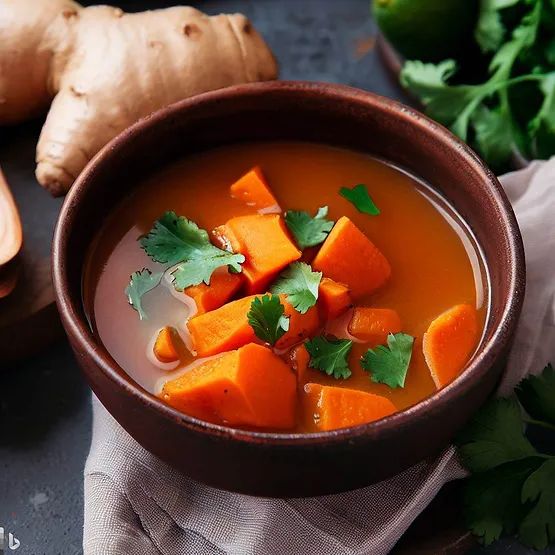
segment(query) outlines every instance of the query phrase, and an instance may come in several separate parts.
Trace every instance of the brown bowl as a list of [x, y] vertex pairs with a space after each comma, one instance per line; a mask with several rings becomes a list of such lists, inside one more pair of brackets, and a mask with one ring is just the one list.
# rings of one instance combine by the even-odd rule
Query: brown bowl
[[[499, 182], [477, 155], [448, 131], [416, 111], [391, 100], [342, 86], [297, 82], [274, 82], [234, 87], [204, 94], [170, 106], [135, 124], [107, 145], [84, 170], [68, 195], [56, 227], [53, 246], [53, 273], [56, 297], [65, 329], [90, 386], [110, 413], [145, 448], [180, 471], [211, 486], [249, 494], [269, 496], [310, 496], [350, 490], [382, 480], [442, 450], [491, 393], [501, 375], [523, 300], [525, 283], [523, 248], [517, 222]], [[289, 140], [324, 143], [370, 153], [405, 168], [439, 190], [469, 224], [484, 252], [490, 275], [491, 308], [482, 345], [462, 375], [447, 387], [414, 406], [375, 423], [329, 432], [304, 435], [241, 431], [200, 421], [170, 408], [140, 387], [119, 367], [89, 327], [82, 303], [82, 270], [87, 249], [109, 212], [143, 179], [176, 159], [204, 150], [241, 141]]]

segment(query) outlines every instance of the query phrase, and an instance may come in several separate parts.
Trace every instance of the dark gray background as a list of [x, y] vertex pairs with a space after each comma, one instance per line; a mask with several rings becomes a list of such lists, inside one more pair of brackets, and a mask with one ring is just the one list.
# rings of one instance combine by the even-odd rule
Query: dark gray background
[[[64, 340], [39, 357], [5, 368], [0, 366], [0, 524], [15, 533], [23, 545], [16, 553], [20, 555], [75, 555], [81, 553], [83, 510], [82, 472], [91, 436], [90, 394], [67, 344]], [[374, 35], [376, 30], [366, 0], [208, 0], [191, 3], [209, 14], [230, 11], [244, 12], [264, 36], [279, 60], [281, 78], [336, 82], [364, 89], [387, 96], [403, 100], [402, 93], [386, 73], [375, 50], [360, 58], [356, 56], [357, 43]], [[48, 254], [55, 219], [60, 203], [38, 188], [34, 178], [34, 148], [42, 122], [32, 122], [12, 129], [0, 129], [0, 163], [14, 189], [25, 223], [26, 240]], [[533, 552], [522, 547], [514, 540], [506, 540], [486, 549], [477, 548], [470, 553], [494, 555], [526, 555]], [[111, 2], [129, 11], [166, 6], [178, 3], [152, 0], [139, 2]], [[554, 548], [544, 553], [555, 553]]]

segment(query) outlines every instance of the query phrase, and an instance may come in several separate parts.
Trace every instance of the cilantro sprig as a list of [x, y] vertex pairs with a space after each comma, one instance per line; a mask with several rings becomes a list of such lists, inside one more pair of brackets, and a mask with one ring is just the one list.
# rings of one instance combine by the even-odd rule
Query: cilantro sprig
[[482, 543], [489, 545], [503, 534], [517, 534], [522, 544], [535, 549], [545, 549], [555, 538], [555, 456], [539, 452], [526, 437], [523, 430], [524, 423], [541, 426], [555, 433], [555, 425], [553, 421], [555, 401], [555, 378], [552, 366], [548, 364], [540, 377], [531, 376], [522, 381], [516, 389], [517, 395], [526, 411], [535, 419], [525, 418], [516, 397], [494, 399], [488, 402], [458, 436], [456, 442], [461, 461], [466, 468], [473, 473], [467, 480], [463, 496], [465, 521], [469, 527]]
[[302, 250], [308, 247], [315, 246], [323, 242], [333, 227], [334, 222], [326, 219], [329, 207], [325, 206], [319, 208], [315, 217], [311, 217], [306, 211], [287, 211], [285, 218], [286, 225], [293, 235], [299, 248]]
[[274, 346], [279, 339], [289, 330], [289, 318], [284, 315], [284, 307], [280, 300], [279, 296], [267, 294], [261, 297], [257, 297], [252, 301], [250, 309], [247, 315], [248, 323], [253, 329], [258, 338]]
[[[551, 44], [552, 31], [546, 23], [555, 20], [555, 4], [541, 0], [521, 2], [523, 9], [527, 9], [519, 23], [508, 33], [502, 18], [503, 10], [517, 4], [520, 0], [481, 0], [481, 10], [476, 29], [476, 39], [482, 50], [493, 54], [489, 64], [489, 78], [478, 84], [452, 84], [451, 79], [458, 70], [455, 60], [445, 60], [435, 65], [411, 59], [405, 63], [401, 76], [402, 85], [418, 97], [424, 105], [429, 116], [448, 127], [464, 141], [470, 141], [490, 165], [499, 166], [506, 162], [515, 147], [528, 157], [545, 157], [553, 153], [555, 146], [555, 80], [553, 48]], [[518, 97], [525, 98], [526, 110], [516, 110], [512, 103]]]
[[371, 380], [377, 383], [383, 383], [393, 388], [400, 387], [404, 387], [405, 381], [411, 358], [414, 338], [408, 334], [400, 333], [393, 334], [389, 333], [387, 340], [388, 347], [382, 345], [378, 345], [373, 349], [369, 349], [364, 355], [361, 360], [361, 365], [363, 369], [372, 373]]
[[308, 352], [311, 356], [309, 363], [309, 367], [317, 369], [337, 379], [346, 379], [350, 377], [352, 373], [349, 367], [347, 358], [352, 347], [353, 341], [345, 339], [328, 340], [325, 336], [318, 336], [304, 343]]
[[125, 290], [129, 303], [139, 314], [140, 319], [144, 320], [148, 318], [142, 306], [142, 297], [160, 284], [163, 274], [163, 272], [153, 273], [146, 268], [140, 271], [134, 272], [131, 275], [130, 281]]
[[209, 285], [212, 274], [217, 268], [228, 265], [233, 272], [241, 272], [241, 264], [246, 260], [242, 254], [236, 254], [220, 249], [212, 244], [206, 231], [199, 228], [197, 224], [182, 216], [177, 216], [173, 211], [168, 211], [156, 222], [148, 235], [142, 238], [140, 242], [146, 253], [156, 262], [171, 265], [182, 263], [173, 271], [174, 287], [180, 292], [190, 286], [197, 285], [203, 282]]
[[280, 274], [280, 278], [270, 287], [270, 292], [274, 294], [287, 294], [287, 300], [296, 310], [302, 314], [306, 313], [309, 309], [317, 303], [319, 286], [323, 275], [322, 272], [313, 272], [311, 266], [302, 262], [293, 262]]
[[365, 185], [363, 184], [359, 184], [352, 189], [346, 188], [341, 188], [339, 192], [341, 196], [342, 196], [352, 203], [359, 212], [375, 216], [379, 215], [380, 211], [370, 196]]

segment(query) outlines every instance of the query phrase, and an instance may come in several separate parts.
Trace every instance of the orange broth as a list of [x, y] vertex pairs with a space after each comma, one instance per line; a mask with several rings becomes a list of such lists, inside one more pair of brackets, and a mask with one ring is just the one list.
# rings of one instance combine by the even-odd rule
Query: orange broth
[[[257, 213], [255, 209], [230, 196], [229, 186], [256, 165], [261, 167], [271, 189], [283, 210], [304, 210], [313, 216], [320, 206], [329, 206], [328, 218], [335, 221], [345, 215], [384, 253], [392, 268], [391, 279], [381, 289], [356, 301], [357, 306], [395, 309], [401, 318], [403, 332], [416, 337], [404, 388], [393, 388], [371, 381], [359, 362], [361, 356], [372, 344], [354, 343], [349, 358], [351, 378], [337, 380], [315, 369], [309, 369], [306, 374], [310, 382], [356, 389], [388, 397], [399, 411], [435, 393], [436, 389], [422, 351], [422, 338], [432, 320], [454, 305], [465, 303], [478, 308], [479, 341], [487, 314], [488, 300], [486, 273], [480, 252], [466, 226], [459, 217], [434, 191], [406, 173], [381, 161], [360, 153], [314, 144], [279, 142], [235, 145], [195, 155], [174, 164], [148, 179], [121, 204], [103, 225], [91, 250], [85, 272], [84, 299], [93, 329], [117, 363], [146, 390], [158, 395], [164, 382], [184, 372], [194, 358], [186, 349], [178, 366], [155, 364], [147, 354], [159, 329], [170, 324], [183, 333], [191, 304], [182, 303], [184, 294], [173, 294], [170, 287], [157, 287], [142, 299], [149, 319], [141, 321], [124, 294], [131, 273], [146, 267], [158, 272], [165, 267], [150, 260], [137, 241], [167, 209], [185, 216], [209, 232], [235, 216]], [[363, 182], [382, 214], [375, 217], [361, 213], [338, 193], [341, 187], [351, 188]], [[311, 431], [315, 428], [298, 410], [296, 427], [292, 431]]]

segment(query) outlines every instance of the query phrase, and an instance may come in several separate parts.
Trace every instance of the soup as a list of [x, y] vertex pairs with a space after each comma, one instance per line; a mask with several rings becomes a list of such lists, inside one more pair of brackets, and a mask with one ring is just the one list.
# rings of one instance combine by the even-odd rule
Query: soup
[[403, 171], [363, 154], [316, 144], [285, 142], [235, 145], [191, 156], [149, 178], [128, 197], [103, 224], [89, 253], [84, 282], [84, 301], [92, 327], [116, 362], [142, 387], [185, 414], [230, 427], [287, 433], [324, 431], [371, 422], [413, 405], [451, 382], [462, 372], [479, 343], [487, 314], [488, 294], [485, 267], [475, 241], [462, 220], [436, 192]]

